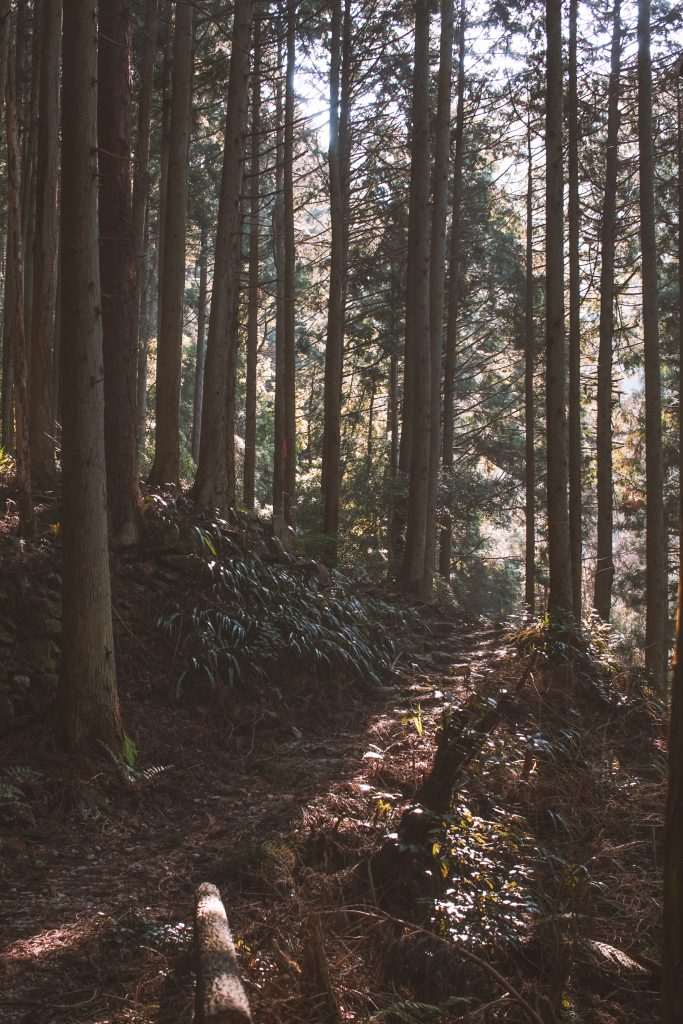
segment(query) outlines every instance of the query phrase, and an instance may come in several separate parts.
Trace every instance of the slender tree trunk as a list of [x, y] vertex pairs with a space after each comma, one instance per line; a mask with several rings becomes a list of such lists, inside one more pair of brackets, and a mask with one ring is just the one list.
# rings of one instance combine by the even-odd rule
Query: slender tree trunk
[[196, 366], [195, 374], [192, 430], [192, 454], [196, 464], [198, 462], [200, 447], [206, 353], [206, 343], [208, 256], [208, 231], [206, 222], [202, 220], [200, 231], [199, 273], [199, 286], [197, 320]]
[[97, 32], [95, 0], [68, 0], [64, 10], [63, 41], [63, 149], [61, 185], [63, 260], [62, 281], [62, 383], [64, 402], [62, 442], [63, 483], [62, 538], [63, 571], [62, 610], [62, 647], [59, 687], [59, 721], [68, 748], [83, 750], [99, 739], [118, 752], [123, 737], [116, 687], [107, 534], [107, 508], [104, 433], [104, 374], [101, 333], [97, 205]]
[[131, 31], [130, 0], [99, 0], [98, 98], [100, 268], [102, 296], [102, 320], [105, 375], [105, 440], [110, 543], [115, 547], [128, 547], [136, 544], [139, 535], [141, 503], [137, 472], [136, 403], [137, 347], [139, 308], [137, 299], [139, 271], [132, 218], [131, 135], [132, 110], [130, 76]]
[[[668, 787], [665, 825], [663, 915], [664, 934], [662, 968], [663, 1024], [677, 1024], [683, 1017], [683, 830], [680, 825], [683, 820], [683, 484], [679, 483], [679, 564], [675, 654], [673, 670], [668, 751], [669, 755]], [[683, 59], [679, 65], [678, 94], [678, 238], [679, 286], [679, 481], [683, 480], [683, 463], [680, 456], [683, 451], [683, 95]]]
[[273, 252], [276, 282], [275, 376], [274, 417], [273, 515], [275, 533], [284, 531], [286, 419], [285, 415], [284, 368], [285, 298], [284, 187], [284, 110], [281, 69], [282, 65], [281, 44], [278, 40], [276, 99], [276, 152], [275, 195], [273, 207]]
[[158, 0], [145, 0], [145, 11], [138, 97], [137, 125], [132, 205], [133, 252], [137, 261], [137, 271], [133, 300], [133, 321], [137, 335], [136, 402], [137, 439], [138, 451], [144, 450], [146, 427], [146, 407], [148, 332], [146, 297], [150, 282], [149, 251], [149, 175], [150, 135], [154, 78]]
[[250, 179], [249, 279], [248, 288], [248, 311], [246, 373], [244, 471], [243, 479], [243, 503], [245, 508], [253, 509], [255, 505], [256, 425], [259, 281], [260, 209], [260, 148], [261, 116], [261, 21], [257, 17], [254, 29], [254, 52], [252, 78]]
[[640, 207], [640, 233], [642, 260], [642, 284], [646, 428], [645, 438], [646, 458], [646, 624], [645, 661], [660, 685], [665, 685], [668, 644], [667, 549], [663, 499], [663, 466], [661, 426], [661, 383], [658, 318], [657, 268], [654, 197], [654, 157], [652, 111], [652, 85], [650, 43], [650, 0], [638, 0], [638, 108]]
[[[5, 452], [10, 451], [13, 443], [13, 395], [11, 349], [11, 339], [9, 333], [9, 318], [4, 315], [2, 329], [2, 389], [0, 397], [0, 416], [2, 423], [0, 442]], [[1, 0], [0, 5], [0, 111], [4, 111], [10, 29], [10, 0]], [[12, 307], [11, 280], [7, 273], [7, 243], [5, 249], [5, 263], [3, 309], [7, 310]]]
[[417, 0], [416, 6], [411, 163], [411, 231], [409, 235], [409, 249], [412, 253], [412, 276], [408, 281], [408, 298], [411, 314], [405, 318], [410, 322], [414, 359], [413, 429], [405, 552], [402, 573], [402, 584], [407, 592], [421, 593], [424, 579], [431, 420], [431, 362], [429, 324], [429, 282], [430, 278], [429, 247], [429, 8], [427, 0]]
[[294, 79], [296, 54], [295, 35], [295, 0], [287, 0], [287, 53], [285, 91], [284, 175], [285, 279], [285, 356], [284, 379], [285, 405], [285, 480], [284, 511], [286, 524], [295, 527], [296, 511], [296, 407], [295, 288], [296, 255], [294, 225], [294, 192], [293, 181], [294, 159]]
[[569, 523], [572, 584], [572, 613], [577, 623], [581, 623], [582, 611], [582, 446], [581, 423], [581, 309], [579, 248], [580, 244], [579, 156], [577, 61], [577, 34], [578, 0], [570, 0], [569, 19], [569, 42], [567, 116], [568, 138], [568, 238], [569, 272], [569, 346], [568, 423]]
[[21, 163], [15, 95], [14, 52], [11, 41], [8, 52], [5, 98], [5, 121], [7, 152], [7, 195], [8, 209], [6, 274], [12, 278], [11, 291], [12, 305], [5, 310], [9, 325], [14, 373], [14, 403], [16, 426], [16, 477], [18, 497], [19, 529], [24, 536], [33, 535], [35, 525], [31, 489], [28, 383], [26, 341], [24, 318], [24, 300], [23, 257], [21, 221]]
[[240, 201], [246, 127], [250, 45], [254, 5], [253, 0], [236, 0], [226, 118], [224, 156], [219, 204], [212, 297], [208, 330], [200, 450], [193, 495], [199, 504], [208, 507], [226, 508], [233, 496], [234, 475], [228, 471], [233, 465], [233, 432], [230, 428], [231, 405], [234, 411], [234, 399], [230, 401], [230, 389], [234, 371], [238, 341], [236, 328], [238, 303], [240, 252]]
[[22, 80], [29, 79], [29, 90], [23, 125], [19, 125], [18, 132], [23, 132], [23, 144], [20, 148], [22, 249], [24, 257], [24, 290], [23, 294], [27, 368], [30, 388], [30, 342], [32, 334], [33, 260], [33, 247], [36, 224], [36, 175], [38, 128], [38, 102], [40, 78], [40, 64], [42, 25], [42, 0], [35, 0], [30, 15], [28, 39], [32, 49], [24, 49], [28, 66], [21, 74]]
[[330, 566], [337, 563], [338, 528], [341, 474], [341, 415], [344, 325], [344, 221], [341, 176], [340, 131], [340, 107], [342, 0], [332, 0], [330, 56], [330, 102], [328, 160], [330, 191], [330, 272], [326, 344], [325, 350], [324, 417], [322, 458], [323, 530], [328, 539], [324, 557]]
[[173, 52], [174, 42], [170, 10], [167, 6], [167, 15], [165, 20], [163, 44], [161, 128], [160, 149], [159, 157], [160, 165], [159, 179], [157, 263], [157, 337], [160, 329], [163, 295], [162, 269], [164, 261], [164, 239], [167, 205], [171, 123], [173, 67], [174, 59]]
[[180, 448], [179, 419], [186, 248], [185, 236], [187, 195], [190, 98], [193, 68], [193, 43], [192, 22], [194, 6], [189, 2], [177, 2], [175, 17], [167, 192], [164, 208], [163, 255], [160, 267], [160, 321], [157, 342], [155, 456], [148, 481], [155, 486], [180, 484]]
[[55, 344], [58, 224], [57, 190], [59, 167], [59, 81], [61, 42], [61, 0], [43, 0], [43, 18], [41, 42], [37, 167], [36, 180], [36, 227], [33, 244], [33, 266], [30, 407], [31, 476], [35, 485], [42, 489], [52, 488], [55, 479], [53, 367], [52, 363]]
[[601, 231], [600, 314], [600, 333], [598, 363], [596, 442], [597, 498], [597, 558], [594, 591], [594, 608], [604, 621], [609, 621], [614, 577], [613, 543], [612, 398], [613, 380], [612, 376], [614, 321], [615, 278], [616, 192], [617, 187], [621, 48], [621, 0], [614, 2], [610, 76], [608, 90], [608, 117], [605, 179]]
[[[155, 295], [159, 293], [152, 261], [148, 258], [141, 263], [140, 268], [143, 278], [140, 300], [139, 336], [138, 345], [136, 382], [136, 406], [138, 453], [144, 451], [146, 446], [147, 418], [147, 380], [150, 339], [153, 335], [153, 328], [156, 321], [154, 309]], [[146, 218], [144, 241], [144, 251], [148, 254], [150, 242], [149, 212]]]
[[572, 613], [572, 584], [568, 510], [568, 440], [566, 398], [566, 346], [565, 342], [563, 233], [564, 229], [562, 127], [562, 19], [561, 0], [546, 0], [547, 65], [546, 118], [546, 416], [547, 462], [548, 548], [550, 580], [548, 607], [551, 613]]
[[527, 183], [526, 206], [526, 251], [524, 340], [525, 358], [525, 584], [525, 604], [530, 616], [535, 613], [535, 583], [536, 569], [535, 546], [536, 535], [535, 512], [535, 401], [534, 378], [536, 354], [534, 323], [533, 215], [533, 165], [532, 161], [531, 112], [527, 126]]
[[[453, 165], [451, 244], [449, 263], [448, 307], [445, 345], [443, 418], [441, 462], [444, 474], [449, 474], [453, 467], [454, 421], [454, 393], [458, 324], [461, 229], [462, 184], [464, 149], [465, 40], [466, 22], [465, 0], [461, 0], [459, 19], [458, 38], [459, 57], [458, 64], [456, 122]], [[450, 580], [451, 568], [453, 523], [449, 514], [442, 522], [440, 532], [439, 571], [445, 580]]]
[[441, 444], [441, 394], [443, 339], [443, 322], [445, 283], [450, 127], [452, 59], [454, 28], [454, 0], [441, 0], [440, 56], [435, 136], [431, 230], [429, 323], [431, 356], [431, 423], [426, 527], [425, 534], [425, 566], [422, 587], [423, 597], [431, 597], [436, 548], [436, 510]]

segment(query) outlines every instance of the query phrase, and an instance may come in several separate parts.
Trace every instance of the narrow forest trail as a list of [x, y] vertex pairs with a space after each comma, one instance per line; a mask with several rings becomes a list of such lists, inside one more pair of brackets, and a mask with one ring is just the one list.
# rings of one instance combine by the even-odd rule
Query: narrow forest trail
[[[36, 722], [30, 718], [5, 741], [0, 768], [23, 795], [17, 816], [1, 822], [0, 1021], [14, 1024], [180, 1023], [192, 1020], [193, 980], [190, 936], [193, 892], [199, 881], [215, 881], [223, 893], [256, 1021], [320, 1021], [325, 1016], [305, 985], [307, 929], [311, 914], [320, 915], [331, 980], [344, 1020], [366, 1021], [395, 1002], [443, 1005], [443, 1019], [458, 1019], [444, 1009], [450, 997], [496, 1003], [495, 1020], [529, 1020], [500, 985], [461, 958], [447, 964], [379, 908], [357, 870], [394, 832], [429, 770], [444, 708], [460, 709], [475, 695], [488, 702], [516, 688], [529, 666], [508, 644], [504, 630], [428, 612], [429, 629], [412, 638], [411, 665], [398, 665], [388, 685], [363, 692], [353, 685], [326, 686], [285, 679], [269, 681], [281, 696], [269, 703], [232, 695], [216, 701], [177, 703], [168, 681], [174, 655], [158, 629], [149, 590], [128, 586], [114, 595], [124, 718], [133, 723], [142, 767], [173, 765], [137, 790], [124, 786], [111, 765], [69, 766], [51, 746], [48, 722], [43, 725], [44, 748], [35, 744]], [[461, 913], [461, 940], [534, 1001], [534, 992], [569, 992], [577, 1012], [566, 1020], [597, 1024], [651, 1020], [655, 997], [647, 959], [656, 953], [659, 839], [662, 779], [641, 767], [662, 738], [662, 723], [647, 723], [642, 701], [583, 694], [570, 672], [538, 673], [520, 699], [519, 724], [503, 722], [485, 741], [460, 786], [458, 849], [434, 861], [454, 879], [444, 898]], [[625, 764], [644, 735], [639, 771]], [[575, 707], [578, 698], [595, 702], [583, 722]], [[562, 728], [568, 734], [553, 748], [551, 731]], [[564, 683], [560, 701], [551, 695], [558, 678]]]

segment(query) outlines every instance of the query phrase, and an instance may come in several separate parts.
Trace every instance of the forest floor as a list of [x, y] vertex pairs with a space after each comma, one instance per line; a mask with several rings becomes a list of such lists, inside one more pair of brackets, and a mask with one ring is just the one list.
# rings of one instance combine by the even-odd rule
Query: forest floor
[[[139, 769], [171, 766], [131, 788], [107, 759], [83, 763], [65, 759], [52, 734], [57, 634], [58, 544], [47, 525], [42, 542], [22, 547], [7, 520], [0, 530], [0, 646], [4, 661], [0, 698], [0, 1021], [4, 1024], [179, 1024], [192, 1020], [194, 979], [191, 934], [194, 889], [202, 881], [215, 882], [223, 895], [256, 1022], [389, 1021], [567, 1021], [576, 1024], [633, 1024], [657, 1019], [661, 841], [664, 798], [664, 712], [637, 672], [531, 659], [511, 644], [505, 630], [444, 610], [426, 609], [415, 636], [400, 638], [404, 654], [383, 686], [314, 683], [310, 678], [277, 678], [272, 700], [236, 688], [180, 702], [175, 695], [175, 648], [157, 627], [165, 594], [184, 583], [152, 558], [118, 564], [114, 576], [116, 651], [124, 721], [139, 753]], [[475, 693], [485, 706], [506, 694], [516, 710], [495, 724], [460, 780], [450, 830], [433, 846], [433, 881], [426, 881], [420, 918], [382, 900], [366, 863], [387, 843], [430, 768], [444, 708], [461, 708]], [[314, 991], [307, 976], [313, 919], [320, 923], [330, 980], [327, 992]]]

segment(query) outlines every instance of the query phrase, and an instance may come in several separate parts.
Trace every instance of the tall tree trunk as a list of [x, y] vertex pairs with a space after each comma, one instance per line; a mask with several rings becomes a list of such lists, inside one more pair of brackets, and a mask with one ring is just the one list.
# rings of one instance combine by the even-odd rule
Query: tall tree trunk
[[30, 375], [30, 341], [32, 334], [33, 261], [33, 246], [36, 224], [36, 173], [38, 130], [38, 102], [40, 79], [40, 64], [42, 25], [41, 0], [34, 0], [27, 28], [31, 49], [25, 48], [25, 58], [29, 66], [21, 71], [17, 65], [17, 71], [23, 80], [28, 79], [28, 94], [23, 124], [18, 127], [19, 132], [23, 131], [23, 144], [20, 150], [22, 247], [24, 258], [24, 326], [27, 345], [27, 369]]
[[233, 495], [231, 479], [233, 432], [230, 428], [231, 409], [230, 390], [234, 371], [238, 341], [236, 328], [238, 305], [240, 246], [240, 200], [246, 126], [251, 29], [254, 9], [253, 0], [236, 0], [226, 117], [224, 156], [219, 204], [212, 296], [207, 341], [204, 393], [199, 459], [193, 494], [199, 504], [208, 507], [227, 508]]
[[157, 338], [160, 329], [163, 294], [162, 268], [164, 261], [164, 239], [167, 205], [171, 123], [174, 55], [173, 55], [174, 39], [172, 21], [168, 7], [163, 36], [162, 93], [161, 115], [159, 189], [157, 220], [158, 228], [157, 251]]
[[535, 611], [535, 587], [536, 565], [535, 548], [536, 534], [535, 511], [535, 401], [534, 378], [536, 353], [534, 322], [533, 215], [533, 168], [532, 155], [531, 112], [529, 112], [527, 128], [527, 161], [525, 311], [524, 331], [525, 373], [524, 391], [525, 397], [525, 604], [529, 614], [533, 615]]
[[293, 181], [294, 159], [294, 79], [296, 54], [295, 31], [295, 0], [287, 0], [287, 54], [285, 88], [284, 180], [285, 278], [285, 360], [284, 375], [285, 415], [285, 477], [284, 510], [285, 522], [294, 527], [296, 516], [296, 361], [295, 334], [295, 283], [296, 255], [294, 225], [294, 190]]
[[180, 484], [180, 450], [179, 419], [186, 248], [185, 238], [188, 170], [187, 158], [189, 135], [190, 98], [193, 67], [193, 42], [192, 23], [194, 6], [189, 2], [178, 2], [176, 6], [173, 57], [171, 114], [166, 202], [164, 206], [163, 255], [160, 267], [160, 321], [157, 341], [155, 458], [149, 476], [149, 482], [155, 486]]
[[138, 97], [137, 125], [132, 205], [133, 250], [138, 266], [133, 300], [134, 304], [132, 318], [137, 332], [136, 411], [138, 451], [143, 450], [145, 445], [148, 332], [146, 301], [147, 292], [150, 285], [149, 234], [149, 173], [150, 135], [154, 78], [158, 0], [145, 0], [145, 11]]
[[131, 32], [130, 0], [99, 0], [98, 96], [100, 270], [101, 277], [103, 348], [105, 375], [105, 441], [110, 543], [115, 547], [130, 547], [138, 541], [141, 505], [137, 471], [136, 398], [138, 315], [138, 266], [132, 214], [131, 139], [131, 96], [130, 73]]
[[402, 571], [402, 585], [407, 592], [421, 593], [424, 578], [431, 421], [431, 364], [429, 322], [429, 281], [430, 277], [429, 224], [429, 7], [427, 0], [416, 0], [412, 138], [411, 143], [411, 229], [408, 242], [412, 258], [412, 274], [409, 278], [406, 319], [410, 324], [414, 362], [413, 429], [406, 535], [406, 546]]
[[200, 231], [199, 271], [199, 285], [197, 319], [197, 335], [192, 430], [192, 454], [196, 464], [199, 458], [201, 431], [201, 420], [203, 405], [204, 383], [206, 356], [206, 337], [208, 274], [208, 231], [206, 223], [202, 216]]
[[276, 95], [275, 99], [276, 117], [276, 153], [275, 192], [272, 223], [273, 252], [276, 286], [275, 370], [273, 495], [272, 499], [274, 528], [277, 534], [284, 530], [285, 475], [285, 405], [284, 382], [285, 285], [284, 202], [284, 111], [282, 81], [282, 46], [278, 38]]
[[435, 136], [431, 230], [429, 323], [431, 356], [431, 378], [430, 389], [431, 423], [426, 527], [425, 532], [425, 563], [422, 591], [424, 598], [431, 597], [436, 547], [436, 508], [441, 448], [441, 393], [445, 280], [450, 128], [452, 58], [454, 29], [454, 0], [441, 0], [440, 56]]
[[61, 44], [61, 0], [43, 0], [43, 18], [41, 42], [37, 167], [36, 180], [36, 227], [33, 244], [33, 277], [31, 355], [30, 412], [31, 476], [36, 487], [50, 489], [55, 481], [53, 361], [55, 342], [58, 224], [57, 190], [59, 167], [59, 80]]
[[61, 185], [63, 262], [61, 283], [63, 424], [62, 439], [62, 557], [62, 647], [59, 687], [59, 721], [67, 747], [78, 750], [90, 747], [99, 739], [118, 752], [123, 737], [117, 697], [109, 570], [104, 429], [104, 375], [101, 328], [97, 210], [97, 36], [95, 0], [68, 0], [64, 7], [63, 37], [62, 134], [63, 148]]
[[9, 322], [9, 335], [11, 339], [14, 376], [14, 403], [16, 427], [16, 477], [18, 498], [19, 527], [22, 534], [29, 536], [33, 534], [35, 524], [31, 490], [28, 385], [26, 341], [24, 314], [23, 247], [21, 217], [21, 165], [15, 93], [14, 51], [11, 41], [8, 52], [5, 98], [5, 120], [7, 151], [7, 195], [8, 209], [6, 274], [12, 278], [11, 291], [12, 305], [4, 310]]
[[661, 384], [658, 317], [657, 261], [655, 230], [654, 187], [654, 157], [652, 111], [652, 85], [650, 43], [650, 0], [638, 0], [638, 115], [640, 202], [640, 233], [642, 260], [642, 286], [646, 428], [645, 438], [646, 460], [646, 622], [645, 661], [660, 685], [664, 685], [666, 676], [668, 637], [667, 548], [663, 498], [663, 471], [661, 411]]
[[550, 582], [548, 604], [550, 613], [572, 613], [572, 583], [568, 512], [568, 440], [566, 398], [566, 358], [564, 300], [564, 246], [562, 104], [562, 0], [546, 0], [547, 66], [546, 93], [546, 414], [547, 470], [548, 548]]
[[243, 503], [245, 508], [253, 510], [255, 503], [256, 423], [259, 281], [260, 207], [261, 81], [261, 20], [257, 17], [254, 29], [254, 50], [252, 78], [250, 178], [249, 272], [248, 289], [248, 314], [246, 368], [245, 424], [244, 467], [243, 474]]
[[[683, 830], [680, 823], [683, 819], [683, 484], [679, 483], [679, 562], [676, 642], [672, 683], [668, 752], [669, 760], [664, 849], [664, 860], [662, 994], [664, 1024], [677, 1024], [683, 1017]], [[683, 479], [683, 377], [683, 91], [683, 59], [679, 66], [678, 95], [678, 230], [679, 312], [679, 481]]]
[[[456, 122], [453, 165], [451, 243], [449, 265], [448, 306], [445, 345], [442, 446], [441, 461], [444, 474], [451, 473], [453, 465], [454, 422], [454, 392], [458, 327], [459, 283], [460, 270], [462, 185], [464, 150], [465, 41], [466, 21], [465, 0], [461, 0], [459, 17], [458, 40], [459, 57], [458, 62]], [[453, 524], [449, 514], [440, 525], [439, 571], [445, 580], [450, 580]]]
[[330, 271], [326, 343], [325, 347], [324, 416], [322, 457], [323, 531], [326, 536], [325, 560], [330, 565], [335, 565], [337, 561], [339, 507], [341, 479], [341, 416], [344, 322], [344, 219], [341, 174], [340, 131], [340, 99], [342, 28], [342, 0], [333, 0], [331, 13], [329, 138], [328, 149], [330, 215]]
[[[4, 316], [2, 328], [2, 389], [0, 397], [0, 413], [1, 425], [0, 442], [5, 452], [11, 451], [14, 436], [11, 346], [8, 317]], [[10, 30], [10, 0], [3, 0], [0, 4], [0, 111], [4, 110]], [[7, 243], [5, 249], [5, 265], [3, 307], [6, 311], [12, 306], [11, 279], [6, 273], [7, 261]]]
[[577, 623], [581, 623], [582, 609], [582, 446], [581, 423], [581, 344], [580, 243], [579, 157], [577, 59], [577, 36], [578, 0], [570, 0], [569, 19], [569, 41], [567, 115], [568, 143], [568, 244], [569, 266], [569, 340], [568, 429], [569, 516], [570, 550], [572, 582], [572, 613]]
[[611, 65], [608, 92], [608, 116], [605, 178], [601, 230], [600, 315], [597, 393], [596, 451], [597, 491], [597, 557], [594, 590], [594, 608], [604, 621], [609, 621], [614, 577], [613, 542], [612, 398], [613, 381], [612, 374], [614, 322], [615, 280], [616, 191], [617, 187], [621, 48], [621, 0], [614, 1], [611, 53]]

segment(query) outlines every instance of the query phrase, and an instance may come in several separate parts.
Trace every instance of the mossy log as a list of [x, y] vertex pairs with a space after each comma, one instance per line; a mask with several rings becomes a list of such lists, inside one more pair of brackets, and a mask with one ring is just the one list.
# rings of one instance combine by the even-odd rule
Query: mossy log
[[197, 963], [197, 979], [195, 1009], [195, 1024], [253, 1024], [248, 1001], [237, 966], [235, 947], [228, 923], [227, 916], [217, 887], [209, 882], [198, 885], [195, 895], [194, 938]]

